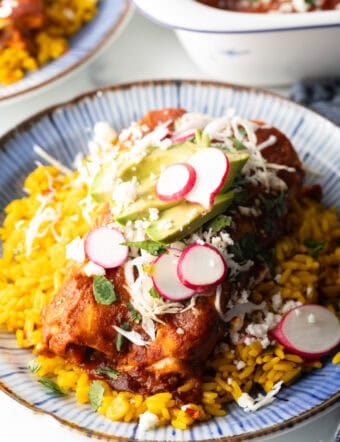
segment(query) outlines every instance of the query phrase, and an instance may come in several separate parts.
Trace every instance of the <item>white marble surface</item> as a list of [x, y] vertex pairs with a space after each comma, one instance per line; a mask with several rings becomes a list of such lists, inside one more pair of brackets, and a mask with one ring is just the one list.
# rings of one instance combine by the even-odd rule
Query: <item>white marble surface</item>
[[[13, 101], [0, 104], [0, 134], [3, 134], [23, 120], [51, 105], [65, 101], [89, 89], [108, 84], [142, 79], [163, 78], [186, 78], [203, 79], [204, 75], [199, 71], [187, 57], [173, 33], [169, 30], [163, 29], [147, 21], [136, 13], [125, 30], [106, 50], [100, 57], [91, 64], [61, 82], [34, 94]], [[63, 427], [51, 418], [35, 414], [0, 392], [0, 442], [40, 442], [44, 441], [55, 442], [85, 442], [90, 439]], [[340, 407], [333, 406], [315, 418], [298, 425], [283, 434], [274, 434], [261, 440], [277, 442], [331, 442], [340, 419]], [[286, 95], [287, 89], [275, 90]]]

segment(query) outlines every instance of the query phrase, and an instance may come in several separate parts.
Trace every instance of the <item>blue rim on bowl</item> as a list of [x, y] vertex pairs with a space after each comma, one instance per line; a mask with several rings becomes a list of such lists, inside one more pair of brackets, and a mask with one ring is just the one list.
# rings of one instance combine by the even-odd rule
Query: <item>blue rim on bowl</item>
[[[275, 125], [291, 139], [302, 159], [311, 169], [321, 171], [320, 180], [325, 192], [325, 205], [340, 205], [340, 185], [339, 172], [334, 165], [340, 162], [340, 129], [319, 115], [286, 99], [264, 91], [214, 82], [160, 80], [117, 85], [90, 92], [67, 103], [50, 108], [32, 117], [4, 136], [0, 140], [0, 221], [3, 216], [3, 209], [8, 202], [23, 195], [22, 186], [24, 178], [35, 166], [36, 157], [32, 149], [32, 144], [38, 144], [64, 164], [71, 166], [73, 158], [78, 151], [86, 152], [87, 141], [91, 135], [91, 128], [96, 121], [107, 119], [118, 131], [151, 109], [166, 107], [183, 107], [189, 110], [207, 113], [218, 116], [224, 114], [227, 108], [232, 107], [246, 118], [255, 118]], [[50, 396], [25, 368], [32, 356], [30, 351], [16, 347], [15, 336], [0, 331], [0, 388], [15, 399], [36, 411], [51, 415], [62, 423], [89, 436], [127, 442], [132, 440], [165, 441], [181, 440], [186, 441], [239, 441], [261, 436], [287, 428], [323, 410], [337, 401], [340, 396], [340, 366], [327, 361], [324, 367], [305, 376], [293, 385], [282, 390], [273, 403], [253, 414], [246, 413], [235, 404], [228, 407], [227, 415], [193, 427], [189, 430], [183, 431], [168, 427], [164, 427], [141, 434], [136, 423], [112, 422], [92, 411], [90, 407], [77, 404], [74, 398], [55, 398]]]
[[101, 0], [98, 4], [98, 12], [96, 16], [80, 30], [76, 34], [70, 38], [68, 51], [63, 55], [55, 60], [43, 66], [36, 71], [28, 74], [21, 80], [13, 84], [6, 86], [0, 86], [0, 102], [20, 96], [47, 85], [61, 78], [73, 71], [98, 53], [109, 40], [111, 36], [117, 33], [127, 21], [132, 8], [131, 3], [127, 0]]

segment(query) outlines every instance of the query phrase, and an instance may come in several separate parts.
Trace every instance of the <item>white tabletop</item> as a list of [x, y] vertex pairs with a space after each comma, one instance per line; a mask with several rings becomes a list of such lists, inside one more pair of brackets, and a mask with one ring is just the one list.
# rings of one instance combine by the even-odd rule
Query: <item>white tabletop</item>
[[[129, 24], [120, 36], [92, 63], [81, 70], [73, 74], [65, 80], [49, 88], [15, 101], [0, 104], [0, 135], [35, 113], [51, 105], [68, 100], [81, 93], [99, 86], [142, 79], [169, 78], [187, 78], [202, 79], [206, 77], [188, 58], [172, 31], [160, 28], [135, 13]], [[50, 417], [35, 414], [0, 392], [0, 442], [40, 442], [44, 441], [53, 442], [86, 442], [90, 439], [63, 427]], [[260, 439], [276, 442], [331, 442], [340, 419], [340, 406], [333, 406], [315, 418], [298, 425], [283, 434], [274, 434], [269, 437]], [[277, 90], [280, 93], [287, 94], [287, 89]]]

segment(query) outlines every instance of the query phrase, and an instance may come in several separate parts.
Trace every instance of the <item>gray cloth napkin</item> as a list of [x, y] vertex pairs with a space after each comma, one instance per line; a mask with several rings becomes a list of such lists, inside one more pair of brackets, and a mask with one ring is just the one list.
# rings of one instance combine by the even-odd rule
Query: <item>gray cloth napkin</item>
[[293, 100], [305, 105], [315, 110], [339, 125], [340, 125], [340, 79], [325, 79], [321, 80], [306, 80], [295, 83], [292, 87], [291, 92], [291, 97]]

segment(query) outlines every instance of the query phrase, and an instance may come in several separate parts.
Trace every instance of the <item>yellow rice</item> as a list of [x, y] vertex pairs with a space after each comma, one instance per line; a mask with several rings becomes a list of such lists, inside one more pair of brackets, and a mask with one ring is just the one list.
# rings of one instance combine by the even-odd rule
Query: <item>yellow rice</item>
[[33, 45], [35, 46], [35, 54], [26, 49], [15, 47], [7, 47], [0, 50], [0, 83], [7, 85], [15, 82], [23, 78], [26, 72], [35, 70], [52, 60], [57, 58], [64, 54], [68, 48], [68, 39], [82, 27], [87, 22], [93, 19], [97, 11], [97, 0], [54, 0], [53, 2], [44, 0], [44, 14], [47, 19], [47, 23], [40, 29], [34, 33]]
[[[76, 188], [70, 184], [76, 175], [63, 177], [53, 167], [39, 167], [26, 179], [25, 188], [29, 193], [27, 197], [10, 203], [6, 210], [7, 216], [0, 234], [4, 242], [3, 257], [0, 261], [0, 326], [16, 333], [18, 346], [32, 348], [33, 353], [37, 353], [42, 344], [40, 314], [42, 309], [60, 288], [66, 266], [65, 247], [76, 235], [83, 236], [90, 226], [81, 213], [87, 191], [86, 187]], [[197, 420], [203, 421], [211, 417], [225, 415], [225, 403], [238, 399], [242, 393], [250, 391], [254, 384], [260, 384], [266, 391], [270, 391], [275, 383], [282, 380], [287, 386], [304, 373], [322, 366], [319, 361], [308, 362], [299, 356], [290, 353], [278, 344], [263, 350], [259, 341], [248, 345], [240, 343], [215, 355], [207, 364], [212, 375], [204, 379], [201, 403], [188, 405], [188, 410], [179, 409], [170, 393], [161, 393], [145, 398], [138, 394], [113, 391], [105, 382], [100, 381], [105, 389], [103, 401], [98, 411], [109, 419], [128, 422], [137, 420], [139, 415], [147, 410], [158, 415], [161, 424], [171, 424], [178, 429], [186, 429]], [[295, 204], [289, 218], [290, 234], [279, 241], [276, 246], [279, 275], [278, 282], [262, 282], [251, 294], [251, 301], [257, 303], [266, 302], [271, 310], [271, 296], [280, 290], [284, 299], [305, 302], [321, 302], [335, 313], [340, 292], [340, 248], [338, 244], [340, 236], [340, 225], [335, 208], [326, 209], [321, 204], [305, 199]], [[90, 381], [86, 373], [59, 357], [37, 356], [41, 366], [36, 375], [53, 377], [62, 389], [74, 392], [79, 403], [87, 403]], [[48, 193], [52, 186], [56, 195], [49, 205], [59, 212], [60, 218], [53, 226], [45, 224], [39, 228], [46, 233], [34, 240], [32, 254], [27, 258], [25, 247], [25, 232], [39, 205], [36, 195]], [[304, 243], [305, 239], [323, 241], [325, 245], [317, 258], [312, 258]], [[239, 371], [234, 361], [244, 361], [244, 367]], [[189, 383], [179, 387], [185, 392], [192, 387]], [[340, 363], [340, 352], [333, 359], [333, 363]], [[55, 235], [61, 238], [60, 242], [55, 241]]]

